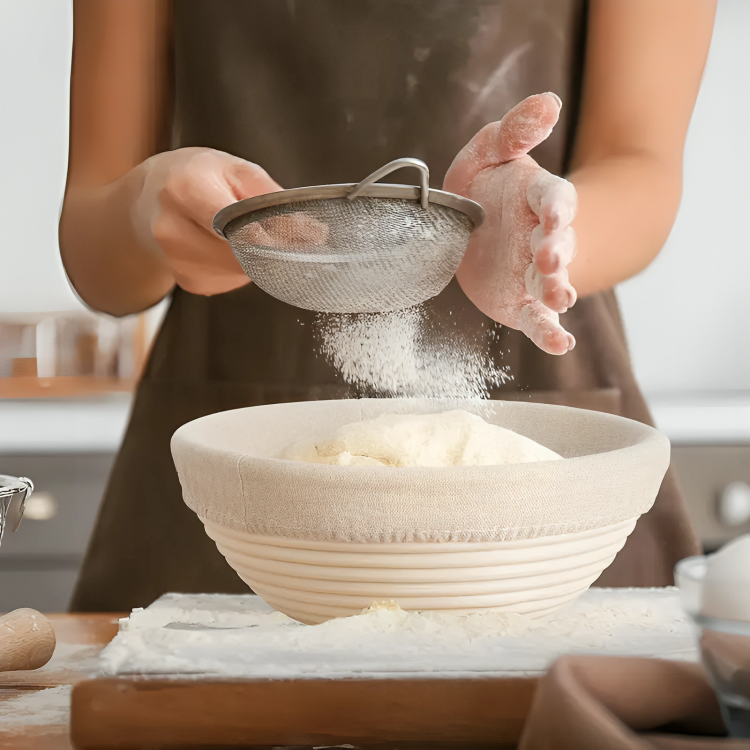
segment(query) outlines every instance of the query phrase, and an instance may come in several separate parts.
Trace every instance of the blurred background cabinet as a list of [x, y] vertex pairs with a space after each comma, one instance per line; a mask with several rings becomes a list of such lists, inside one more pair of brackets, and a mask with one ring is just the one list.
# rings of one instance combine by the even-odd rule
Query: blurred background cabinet
[[694, 445], [673, 447], [673, 462], [683, 487], [692, 521], [707, 551], [713, 551], [737, 535], [750, 533], [750, 446], [723, 445], [719, 446]]
[[46, 611], [65, 611], [76, 579], [96, 516], [104, 486], [114, 459], [114, 453], [97, 453], [9, 455], [0, 457], [4, 473], [32, 477], [36, 489], [29, 502], [28, 512], [17, 532], [5, 534], [0, 557], [0, 612], [22, 607], [30, 607]]
[[30, 607], [45, 611], [65, 611], [91, 534], [107, 479], [127, 422], [131, 400], [129, 393], [113, 393], [74, 398], [40, 399], [0, 399], [0, 473], [32, 478], [36, 490], [29, 500], [25, 517], [16, 533], [6, 533], [0, 547], [0, 613], [19, 607]]

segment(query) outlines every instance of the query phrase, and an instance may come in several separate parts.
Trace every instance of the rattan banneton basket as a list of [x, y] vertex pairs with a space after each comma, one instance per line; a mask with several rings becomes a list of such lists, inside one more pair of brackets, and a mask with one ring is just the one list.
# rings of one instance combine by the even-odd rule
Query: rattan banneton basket
[[541, 616], [554, 611], [586, 590], [615, 557], [641, 514], [651, 508], [669, 462], [668, 438], [649, 426], [616, 416], [566, 407], [512, 402], [466, 402], [461, 408], [479, 412], [487, 421], [512, 429], [559, 453], [565, 460], [481, 467], [396, 468], [308, 464], [279, 458], [294, 443], [328, 439], [343, 425], [389, 413], [434, 413], [457, 406], [432, 400], [391, 399], [351, 400], [259, 406], [214, 414], [184, 425], [173, 435], [172, 450], [186, 503], [196, 512], [227, 561], [256, 593], [277, 609], [307, 624], [358, 613], [374, 601], [395, 600], [405, 609], [463, 612], [498, 610]]

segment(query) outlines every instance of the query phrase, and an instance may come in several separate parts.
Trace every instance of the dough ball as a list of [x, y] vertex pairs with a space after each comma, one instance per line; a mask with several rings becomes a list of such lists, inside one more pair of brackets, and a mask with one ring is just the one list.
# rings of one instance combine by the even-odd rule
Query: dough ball
[[357, 422], [341, 427], [334, 440], [312, 445], [295, 446], [285, 457], [293, 460], [334, 465], [359, 465], [397, 467], [476, 466], [510, 464], [540, 461], [559, 460], [561, 456], [532, 440], [510, 430], [486, 422], [480, 417], [465, 411], [457, 410], [436, 414], [414, 415], [383, 415], [374, 419]]

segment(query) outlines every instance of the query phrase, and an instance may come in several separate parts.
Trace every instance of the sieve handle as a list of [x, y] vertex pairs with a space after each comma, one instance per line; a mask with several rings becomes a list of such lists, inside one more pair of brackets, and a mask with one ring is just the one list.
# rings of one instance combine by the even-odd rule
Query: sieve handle
[[386, 175], [401, 168], [410, 167], [416, 168], [420, 170], [421, 205], [424, 209], [428, 209], [429, 199], [429, 170], [427, 165], [424, 161], [414, 158], [407, 157], [397, 159], [385, 165], [377, 170], [367, 177], [354, 187], [347, 197], [353, 199], [360, 195], [365, 189]]

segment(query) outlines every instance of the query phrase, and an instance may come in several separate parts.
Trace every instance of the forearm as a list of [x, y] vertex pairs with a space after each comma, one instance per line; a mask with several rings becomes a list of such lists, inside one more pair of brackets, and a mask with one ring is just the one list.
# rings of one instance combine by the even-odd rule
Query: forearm
[[579, 120], [570, 178], [579, 193], [578, 215], [573, 224], [578, 240], [578, 255], [569, 266], [570, 280], [581, 296], [609, 288], [643, 270], [656, 256], [669, 235], [681, 198], [683, 150], [687, 131], [699, 88], [711, 37], [716, 1], [710, 0], [590, 0], [585, 71]]
[[666, 164], [654, 155], [646, 153], [602, 158], [575, 169], [569, 177], [578, 191], [578, 212], [573, 225], [577, 238], [577, 253], [569, 268], [570, 280], [580, 296], [586, 296], [611, 287], [642, 271], [659, 253], [671, 230], [679, 205], [681, 194], [681, 171], [678, 166]]
[[66, 193], [60, 224], [59, 236], [62, 259], [70, 281], [84, 302], [97, 310], [119, 316], [141, 311], [158, 302], [173, 288], [175, 282], [169, 266], [158, 248], [138, 237], [131, 216], [134, 203], [142, 187], [142, 174], [136, 168], [111, 184], [101, 187], [69, 187]]

